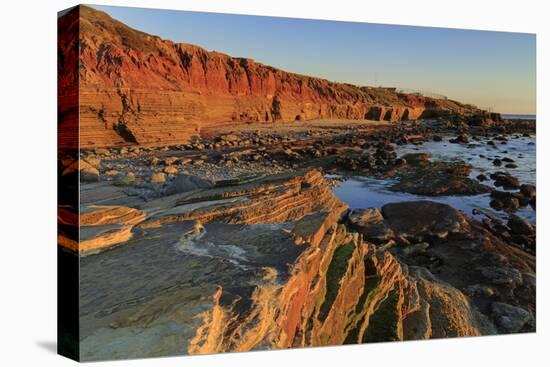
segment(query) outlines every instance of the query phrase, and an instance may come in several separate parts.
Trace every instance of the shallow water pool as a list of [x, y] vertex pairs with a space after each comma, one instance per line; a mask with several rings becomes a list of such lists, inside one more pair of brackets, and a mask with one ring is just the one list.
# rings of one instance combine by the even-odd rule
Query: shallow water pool
[[[470, 176], [474, 178], [481, 173], [487, 176], [494, 172], [501, 171], [506, 171], [519, 178], [521, 183], [536, 184], [536, 165], [535, 161], [536, 147], [534, 137], [520, 137], [516, 139], [510, 137], [508, 143], [504, 145], [497, 141], [495, 147], [486, 144], [491, 139], [485, 139], [472, 143], [477, 145], [472, 147], [462, 144], [453, 144], [448, 142], [448, 136], [441, 142], [428, 142], [421, 145], [405, 145], [396, 147], [398, 157], [408, 153], [423, 152], [429, 152], [433, 154], [431, 160], [450, 161], [456, 161], [461, 160], [472, 165], [473, 169]], [[416, 200], [430, 200], [447, 204], [462, 211], [471, 217], [481, 219], [482, 215], [473, 215], [472, 210], [490, 211], [495, 215], [504, 220], [509, 216], [506, 212], [494, 211], [489, 204], [491, 199], [489, 194], [465, 196], [426, 196], [390, 191], [390, 187], [394, 184], [396, 179], [378, 179], [370, 177], [356, 176], [348, 179], [335, 187], [333, 191], [338, 198], [348, 204], [351, 209], [373, 207], [381, 208], [385, 203]], [[532, 224], [536, 224], [536, 212], [528, 205], [517, 210], [515, 214], [525, 218]], [[493, 159], [508, 157], [514, 160], [518, 167], [511, 169], [493, 166]], [[489, 180], [482, 183], [491, 186], [493, 181]]]

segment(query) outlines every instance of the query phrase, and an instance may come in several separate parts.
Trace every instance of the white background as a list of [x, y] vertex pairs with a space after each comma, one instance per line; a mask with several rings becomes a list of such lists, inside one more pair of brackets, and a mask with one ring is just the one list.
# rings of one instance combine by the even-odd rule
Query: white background
[[[53, 1], [7, 0], [2, 3], [0, 41], [0, 247], [0, 366], [66, 366], [74, 363], [55, 354], [56, 324], [56, 12], [77, 3], [70, 1]], [[169, 358], [98, 363], [97, 366], [256, 366], [367, 366], [404, 364], [430, 366], [535, 366], [547, 363], [549, 336], [548, 278], [550, 262], [548, 256], [548, 177], [549, 137], [549, 34], [550, 10], [545, 8], [546, 1], [418, 0], [337, 1], [261, 0], [196, 0], [158, 1], [97, 1], [98, 4], [121, 5], [309, 18], [343, 20], [537, 33], [537, 94], [538, 142], [537, 147], [538, 205], [537, 334], [415, 342], [389, 343], [354, 346]]]

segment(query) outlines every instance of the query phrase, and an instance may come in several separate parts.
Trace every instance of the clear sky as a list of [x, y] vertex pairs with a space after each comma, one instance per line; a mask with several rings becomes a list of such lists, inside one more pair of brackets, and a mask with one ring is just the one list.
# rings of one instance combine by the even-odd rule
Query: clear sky
[[145, 32], [178, 42], [190, 43], [238, 57], [245, 57], [292, 72], [360, 85], [406, 88], [442, 94], [454, 99], [503, 113], [536, 114], [536, 47], [535, 35], [529, 34], [420, 27], [268, 17], [102, 6], [94, 6], [128, 25]]

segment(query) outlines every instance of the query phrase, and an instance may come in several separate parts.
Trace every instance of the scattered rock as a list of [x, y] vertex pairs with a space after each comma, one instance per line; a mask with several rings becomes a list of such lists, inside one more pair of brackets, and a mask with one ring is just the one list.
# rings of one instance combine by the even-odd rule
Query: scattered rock
[[499, 187], [503, 187], [505, 189], [516, 189], [520, 188], [520, 184], [519, 179], [505, 172], [497, 172], [490, 175], [491, 179], [495, 180], [494, 181], [495, 186]]
[[514, 214], [511, 214], [507, 224], [511, 231], [516, 234], [520, 234], [530, 236], [534, 236], [536, 233], [535, 228], [528, 222], [524, 219]]
[[109, 150], [105, 148], [96, 148], [95, 150], [95, 154], [99, 155], [108, 156], [111, 154]]
[[178, 173], [178, 169], [176, 167], [172, 166], [169, 166], [165, 168], [164, 171], [166, 174], [174, 175]]
[[154, 183], [164, 183], [166, 180], [166, 176], [164, 173], [160, 172], [156, 172], [151, 175], [151, 182]]
[[238, 135], [234, 134], [226, 134], [228, 135], [223, 135], [220, 137], [220, 141], [225, 142], [230, 142], [232, 143], [240, 141], [240, 137]]
[[[520, 208], [525, 198], [519, 193], [507, 192], [495, 190], [496, 191], [491, 192], [491, 197], [492, 199], [490, 203], [491, 207], [497, 210], [511, 211]], [[526, 205], [527, 203], [523, 204]]]
[[497, 324], [506, 332], [511, 333], [515, 333], [520, 332], [523, 327], [531, 318], [530, 313], [526, 310], [522, 308], [499, 302], [493, 302], [491, 306], [492, 314], [495, 319]]
[[483, 182], [489, 179], [488, 178], [487, 176], [483, 174], [480, 174], [476, 177], [478, 181]]
[[468, 135], [462, 134], [456, 137], [457, 138], [451, 139], [449, 141], [450, 143], [459, 144], [465, 144], [469, 143], [469, 140], [467, 136]]
[[531, 199], [532, 197], [533, 199], [536, 195], [536, 188], [534, 185], [526, 184], [522, 184], [520, 187], [520, 192], [525, 196]]

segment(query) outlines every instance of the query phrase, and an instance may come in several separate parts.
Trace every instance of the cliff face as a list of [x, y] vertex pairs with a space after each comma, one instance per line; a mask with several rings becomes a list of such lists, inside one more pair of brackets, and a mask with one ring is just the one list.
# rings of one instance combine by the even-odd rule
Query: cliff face
[[[453, 101], [434, 99], [421, 96], [399, 94], [386, 89], [361, 87], [290, 73], [243, 58], [236, 58], [188, 44], [176, 43], [132, 29], [104, 13], [85, 6], [79, 6], [80, 43], [79, 58], [80, 98], [80, 146], [109, 146], [127, 143], [154, 144], [184, 143], [190, 136], [198, 134], [200, 126], [224, 122], [271, 122], [317, 119], [362, 119], [394, 121], [400, 119], [414, 119], [447, 113], [466, 113], [472, 108]], [[61, 45], [61, 57], [72, 50]]]
[[75, 151], [78, 149], [79, 109], [79, 104], [78, 61], [79, 55], [78, 51], [79, 35], [79, 8], [73, 8], [67, 12], [64, 16], [58, 18], [58, 151], [61, 155], [66, 154], [71, 150]]

